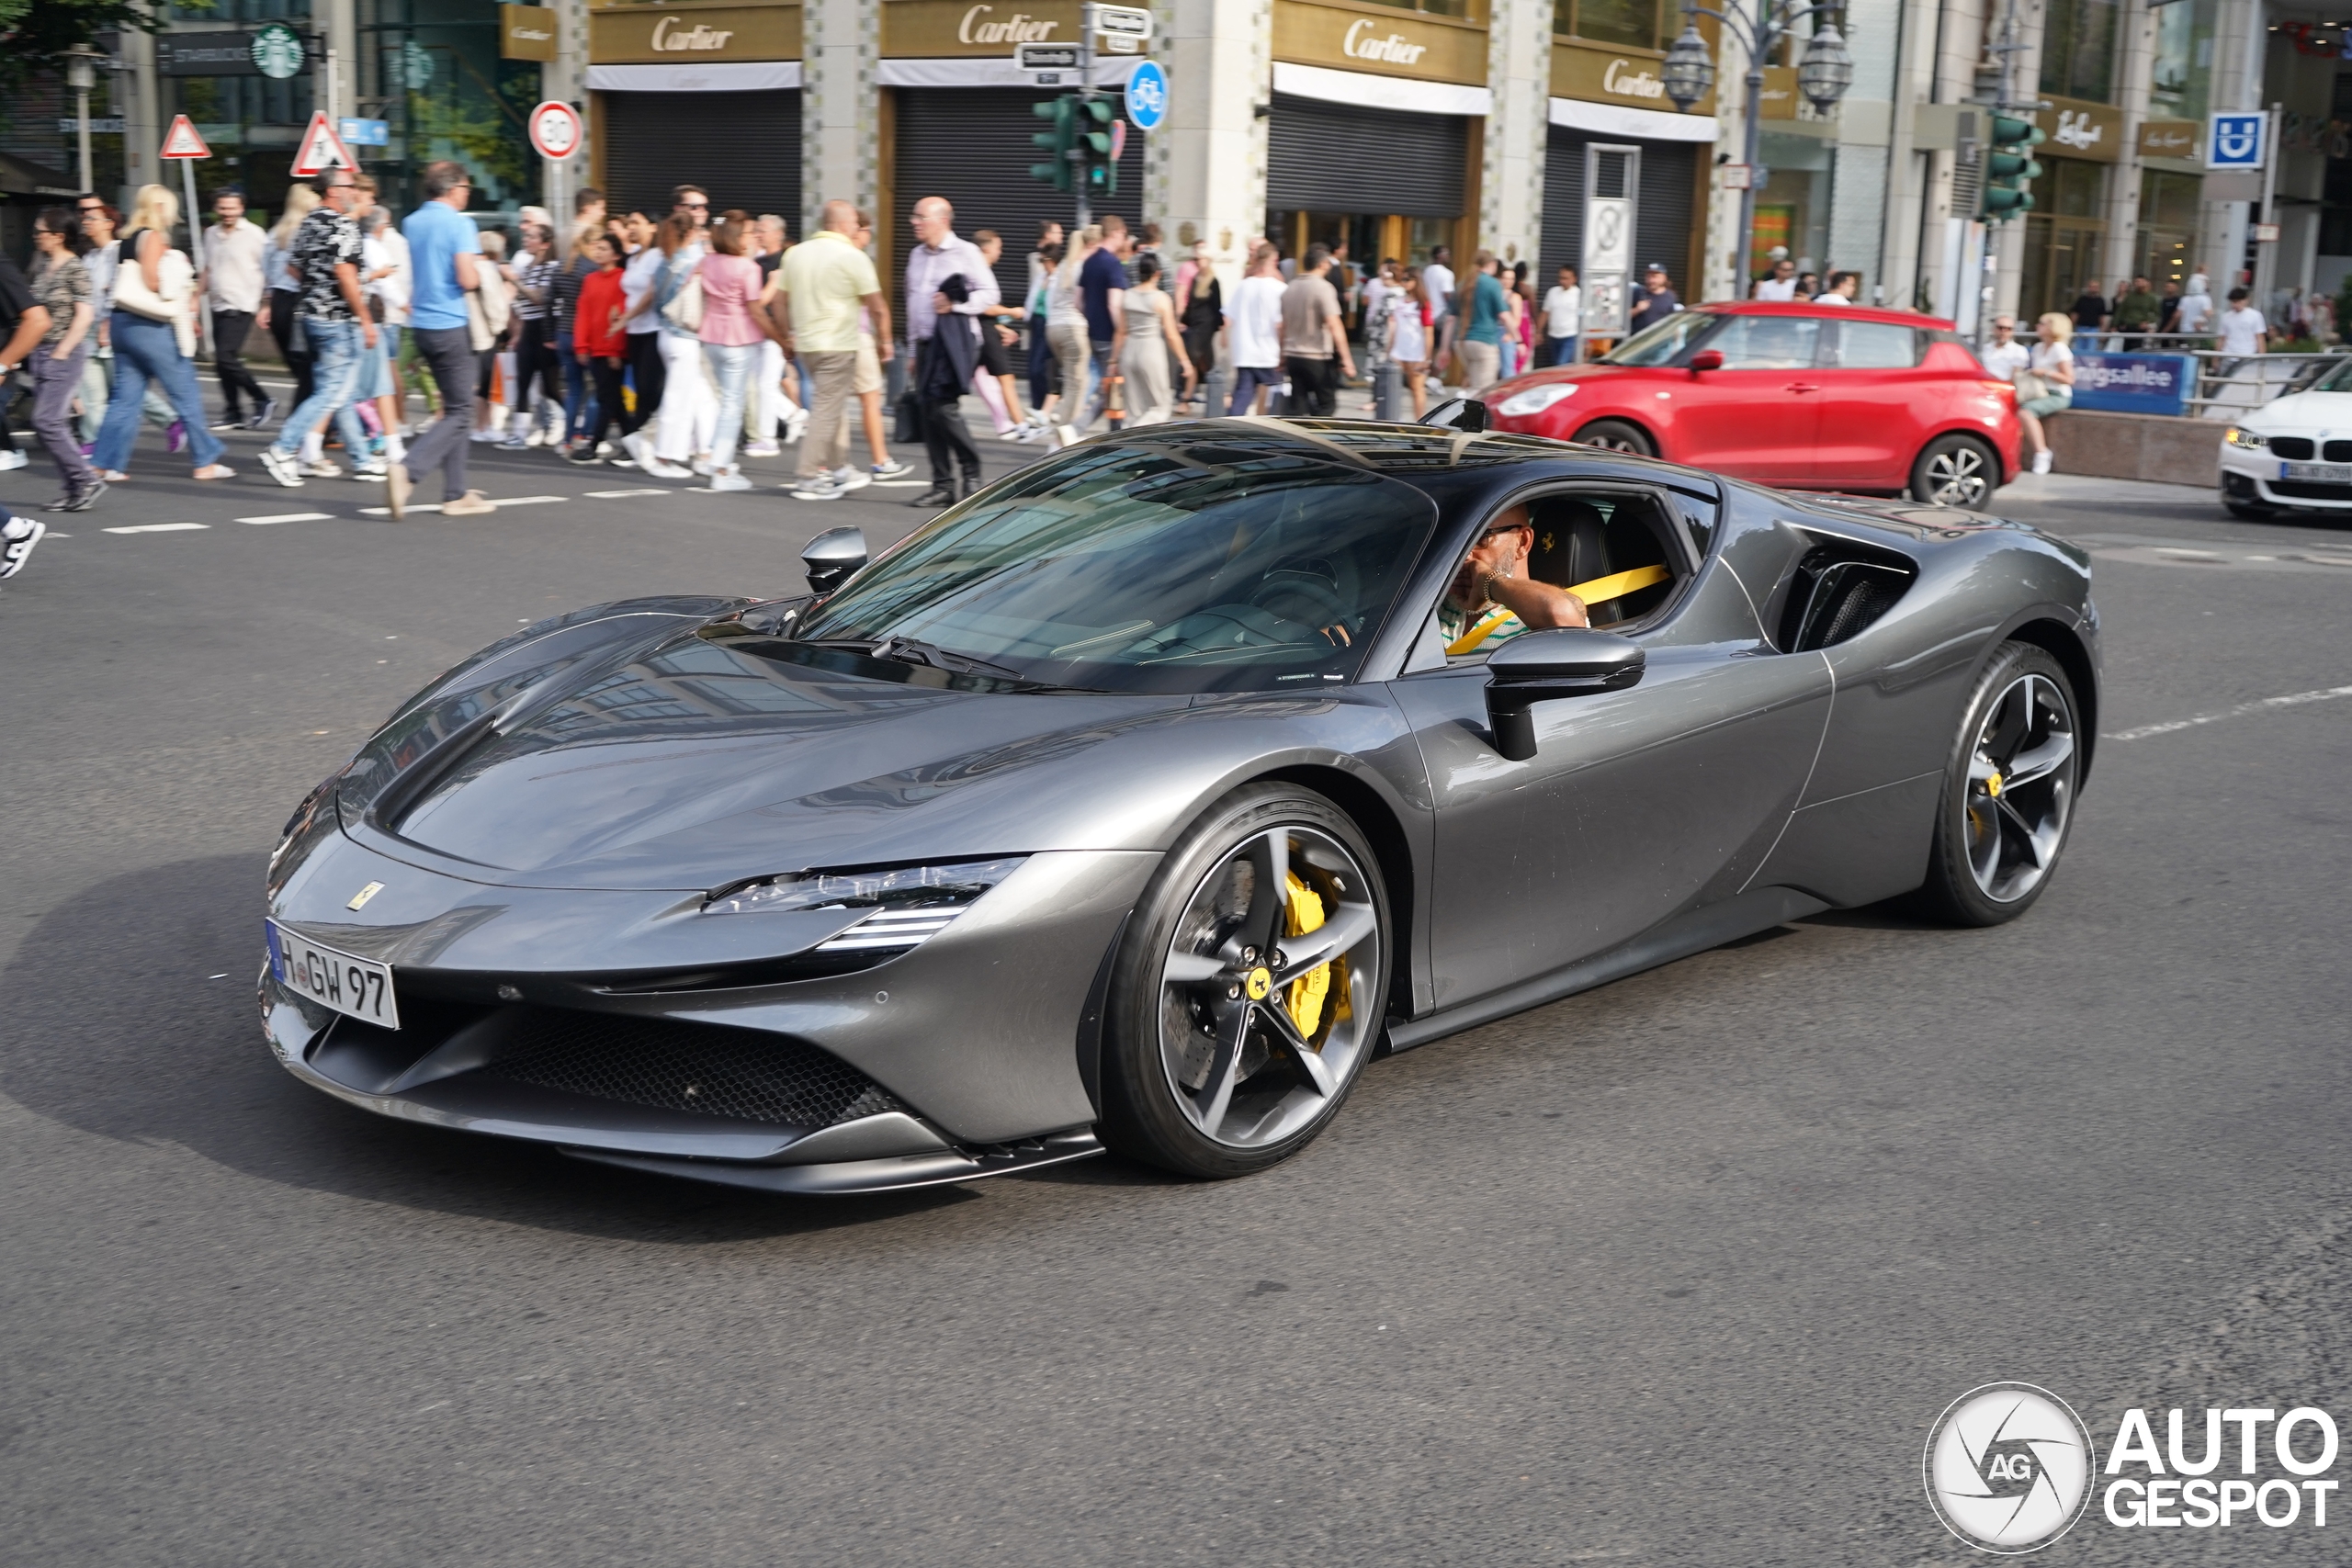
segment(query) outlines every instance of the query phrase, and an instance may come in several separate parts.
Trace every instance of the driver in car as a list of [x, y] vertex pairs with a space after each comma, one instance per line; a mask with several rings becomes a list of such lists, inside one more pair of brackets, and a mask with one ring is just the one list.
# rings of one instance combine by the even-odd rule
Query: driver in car
[[1589, 623], [1583, 602], [1564, 589], [1529, 577], [1526, 566], [1534, 543], [1534, 530], [1525, 503], [1512, 505], [1498, 513], [1467, 555], [1439, 609], [1436, 626], [1448, 656], [1458, 657], [1508, 639], [1528, 630], [1587, 626]]

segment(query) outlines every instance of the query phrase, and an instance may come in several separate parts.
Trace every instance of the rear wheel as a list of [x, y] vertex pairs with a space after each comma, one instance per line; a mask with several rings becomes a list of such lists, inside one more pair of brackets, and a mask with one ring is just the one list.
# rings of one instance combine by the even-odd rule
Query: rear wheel
[[1930, 913], [1962, 925], [1987, 926], [2006, 922], [2027, 910], [2045, 888], [2065, 844], [2080, 764], [2075, 699], [2069, 678], [2050, 653], [2028, 643], [2004, 643], [1975, 685], [1951, 757], [1935, 827], [1928, 876], [1920, 896]]
[[1657, 456], [1656, 445], [1649, 435], [1637, 425], [1624, 420], [1602, 419], [1582, 427], [1571, 439], [1580, 444], [1648, 457]]
[[1388, 910], [1374, 856], [1351, 819], [1320, 795], [1270, 784], [1244, 788], [1213, 807], [1171, 852], [1143, 896], [1115, 965], [1105, 1029], [1102, 1075], [1104, 1142], [1123, 1154], [1183, 1174], [1215, 1179], [1251, 1174], [1298, 1152], [1334, 1117], [1381, 1035], [1388, 978]]
[[1909, 486], [1912, 499], [1921, 503], [1971, 510], [1982, 508], [1997, 486], [2000, 472], [1996, 456], [1990, 446], [1976, 437], [1950, 433], [1929, 442], [1916, 459]]

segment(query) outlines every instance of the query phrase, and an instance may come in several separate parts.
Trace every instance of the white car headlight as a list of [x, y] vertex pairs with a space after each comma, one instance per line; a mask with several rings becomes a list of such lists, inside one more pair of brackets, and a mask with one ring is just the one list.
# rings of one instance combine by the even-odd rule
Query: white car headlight
[[756, 881], [724, 890], [705, 904], [702, 913], [722, 915], [831, 909], [867, 909], [866, 917], [818, 945], [819, 953], [910, 948], [940, 931], [1023, 863], [1023, 856], [861, 872], [802, 874]]
[[1576, 393], [1578, 386], [1573, 382], [1550, 382], [1529, 388], [1510, 395], [1497, 405], [1497, 412], [1510, 417], [1526, 417], [1539, 413]]
[[2231, 446], [2245, 449], [2257, 449], [2267, 446], [2267, 438], [2263, 434], [2241, 427], [2232, 426], [2225, 431], [2224, 443]]

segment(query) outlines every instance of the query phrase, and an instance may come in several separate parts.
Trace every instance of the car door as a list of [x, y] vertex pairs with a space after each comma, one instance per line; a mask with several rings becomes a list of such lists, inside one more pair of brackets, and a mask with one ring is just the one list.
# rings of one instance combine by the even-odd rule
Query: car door
[[1700, 352], [1720, 352], [1723, 367], [1687, 374], [1679, 384], [1658, 393], [1660, 407], [1672, 409], [1668, 455], [1679, 461], [1739, 478], [1774, 484], [1792, 482], [1810, 468], [1810, 452], [1818, 430], [1820, 374], [1815, 366], [1823, 322], [1819, 317], [1775, 313], [1729, 316], [1721, 330], [1703, 340]]
[[1925, 334], [1911, 326], [1870, 321], [1838, 320], [1826, 322], [1818, 346], [1818, 423], [1810, 472], [1802, 482], [1826, 487], [1893, 490], [1908, 485], [1910, 464], [1923, 442], [1920, 402], [1949, 379], [1943, 373], [1918, 369]]
[[[1468, 661], [1403, 676], [1391, 683], [1427, 767], [1435, 827], [1429, 946], [1432, 1005], [1442, 1009], [1475, 999], [1614, 947], [1684, 909], [1732, 895], [1761, 865], [1796, 804], [1824, 732], [1831, 695], [1827, 668], [1819, 656], [1781, 657], [1765, 639], [1747, 589], [1733, 564], [1737, 541], [1718, 548], [1692, 575], [1687, 534], [1677, 593], [1655, 616], [1628, 625], [1648, 660], [1641, 682], [1626, 690], [1541, 704], [1533, 711], [1538, 751], [1524, 762], [1501, 758], [1488, 738], [1484, 663]], [[1751, 570], [1768, 592], [1788, 547], [1767, 525]], [[1600, 485], [1577, 491], [1601, 499], [1637, 492]]]

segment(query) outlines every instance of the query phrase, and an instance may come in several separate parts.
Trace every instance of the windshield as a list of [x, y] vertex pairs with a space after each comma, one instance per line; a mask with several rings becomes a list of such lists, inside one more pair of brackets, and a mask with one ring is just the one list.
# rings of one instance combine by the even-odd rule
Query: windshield
[[1435, 508], [1419, 491], [1361, 468], [1225, 436], [1090, 446], [1041, 465], [926, 525], [808, 615], [795, 639], [1059, 687], [1159, 692], [1297, 689], [1348, 680], [1430, 532]]
[[2352, 356], [2320, 360], [2309, 372], [2298, 367], [2297, 378], [2304, 384], [2289, 388], [2290, 391], [2309, 391], [2343, 392], [2352, 391]]
[[1668, 365], [1699, 333], [1717, 324], [1723, 319], [1713, 312], [1683, 310], [1678, 312], [1632, 336], [1603, 358], [1603, 363], [1644, 367]]

